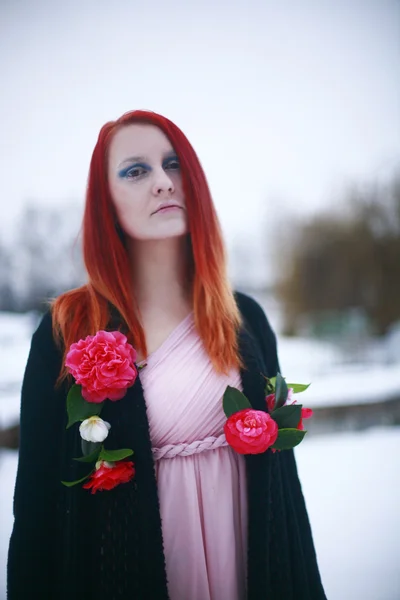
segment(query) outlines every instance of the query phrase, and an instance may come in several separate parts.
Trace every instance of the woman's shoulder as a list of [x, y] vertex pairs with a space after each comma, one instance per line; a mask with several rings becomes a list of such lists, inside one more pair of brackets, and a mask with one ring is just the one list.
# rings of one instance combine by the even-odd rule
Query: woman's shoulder
[[239, 291], [234, 291], [234, 295], [240, 312], [243, 318], [248, 321], [252, 327], [257, 327], [266, 328], [272, 331], [271, 327], [265, 312], [259, 303], [251, 296]]
[[277, 343], [276, 336], [262, 307], [254, 298], [242, 292], [236, 291], [234, 293], [237, 304], [246, 328], [257, 342], [264, 358], [269, 376], [274, 376], [280, 370], [277, 352]]
[[53, 336], [52, 313], [50, 306], [45, 312], [41, 314], [39, 318], [35, 329], [32, 336], [36, 343], [44, 347], [52, 345], [54, 343]]
[[48, 307], [45, 312], [40, 314], [39, 318], [37, 320], [37, 324], [33, 334], [34, 337], [40, 339], [45, 339], [51, 333], [52, 329], [52, 316], [51, 307]]
[[33, 333], [31, 343], [31, 351], [36, 352], [55, 366], [57, 367], [62, 357], [62, 351], [59, 344], [54, 334], [52, 312], [51, 307], [49, 307], [39, 318], [36, 328]]

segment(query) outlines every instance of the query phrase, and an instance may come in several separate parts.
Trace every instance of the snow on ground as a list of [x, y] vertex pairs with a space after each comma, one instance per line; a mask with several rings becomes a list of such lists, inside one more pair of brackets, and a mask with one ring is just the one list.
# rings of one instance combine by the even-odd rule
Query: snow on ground
[[35, 327], [36, 317], [31, 313], [23, 315], [16, 315], [8, 313], [0, 312], [0, 427], [5, 427], [13, 424], [18, 421], [19, 417], [20, 390], [30, 346], [31, 336]]
[[346, 356], [333, 344], [316, 340], [297, 338], [278, 338], [278, 352], [282, 374], [288, 382], [299, 383], [311, 383], [310, 387], [297, 398], [312, 408], [351, 404], [358, 404], [388, 400], [400, 396], [400, 362], [378, 362], [352, 363], [346, 360]]
[[[320, 569], [328, 600], [398, 600], [400, 596], [400, 575], [398, 567], [398, 558], [400, 554], [400, 489], [397, 483], [400, 470], [400, 428], [377, 428], [366, 432], [333, 434], [307, 439], [296, 451], [298, 466], [312, 527]], [[5, 575], [8, 541], [12, 526], [12, 499], [18, 455], [16, 451], [3, 451], [0, 455], [0, 480], [2, 484], [2, 492], [0, 518], [0, 600], [5, 600]]]
[[[377, 365], [368, 367], [364, 366], [346, 368], [345, 365], [341, 372], [329, 373], [322, 376], [318, 375], [306, 377], [300, 375], [293, 383], [312, 383], [308, 389], [295, 398], [300, 402], [305, 403], [312, 408], [354, 404], [361, 404], [384, 401], [400, 397], [400, 364], [395, 365]], [[292, 371], [288, 371], [291, 380], [293, 380]]]
[[29, 351], [30, 339], [36, 321], [31, 314], [21, 315], [13, 315], [0, 312], [0, 379], [0, 394], [4, 385], [9, 382], [17, 382], [21, 380], [23, 373], [27, 356]]
[[328, 600], [398, 600], [400, 596], [400, 574], [399, 565], [400, 545], [400, 489], [398, 485], [398, 475], [400, 471], [400, 428], [377, 428], [359, 433], [341, 433], [310, 438], [300, 445], [296, 451], [299, 472], [311, 521], [319, 564]]
[[13, 518], [13, 512], [12, 505], [15, 481], [18, 457], [17, 451], [5, 450], [0, 450], [0, 466], [1, 488], [0, 534], [0, 600], [6, 600], [6, 572], [7, 558], [9, 538], [12, 530]]

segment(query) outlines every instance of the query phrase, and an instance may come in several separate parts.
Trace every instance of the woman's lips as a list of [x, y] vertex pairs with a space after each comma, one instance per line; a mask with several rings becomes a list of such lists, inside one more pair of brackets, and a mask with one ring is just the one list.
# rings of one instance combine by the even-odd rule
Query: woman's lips
[[175, 205], [172, 205], [168, 206], [162, 207], [157, 210], [155, 214], [158, 213], [163, 212], [161, 213], [177, 210], [181, 210], [183, 209], [179, 206]]

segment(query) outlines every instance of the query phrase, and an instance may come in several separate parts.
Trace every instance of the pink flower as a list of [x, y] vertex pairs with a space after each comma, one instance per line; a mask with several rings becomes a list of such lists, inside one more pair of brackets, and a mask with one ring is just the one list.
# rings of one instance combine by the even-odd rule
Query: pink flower
[[278, 427], [276, 422], [271, 418], [269, 414], [263, 411], [246, 408], [232, 414], [227, 420], [224, 427], [225, 437], [229, 444], [236, 451], [241, 454], [257, 454], [262, 453], [275, 443], [278, 435]]
[[96, 469], [87, 482], [82, 487], [86, 489], [91, 489], [92, 494], [96, 493], [97, 491], [110, 490], [120, 484], [129, 482], [135, 475], [134, 463], [131, 461], [121, 461], [113, 462], [99, 461], [96, 465]]
[[266, 398], [267, 408], [269, 413], [272, 413], [274, 409], [275, 405], [275, 394], [273, 393], [266, 396]]
[[109, 332], [99, 331], [93, 336], [89, 336], [72, 344], [66, 358], [65, 364], [68, 370], [82, 387], [82, 396], [87, 402], [101, 403], [107, 398], [113, 401], [119, 400], [125, 396], [128, 387], [133, 385], [137, 376], [137, 370], [134, 363], [137, 355], [132, 345], [128, 343], [125, 335], [118, 331]]
[[312, 409], [308, 408], [302, 408], [301, 411], [301, 417], [297, 427], [297, 429], [302, 430], [304, 430], [303, 419], [306, 419], [312, 417], [313, 413]]

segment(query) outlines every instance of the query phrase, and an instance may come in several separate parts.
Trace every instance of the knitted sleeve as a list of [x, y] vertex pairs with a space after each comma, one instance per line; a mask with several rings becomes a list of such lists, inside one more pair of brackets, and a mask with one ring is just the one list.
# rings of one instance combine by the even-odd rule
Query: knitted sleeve
[[41, 598], [52, 598], [52, 579], [55, 575], [57, 548], [55, 519], [59, 453], [57, 439], [59, 429], [57, 405], [57, 395], [54, 391], [54, 385], [57, 374], [57, 358], [51, 335], [51, 315], [47, 313], [33, 336], [23, 379], [20, 408], [20, 446], [13, 505], [14, 523], [9, 545], [7, 571], [7, 600], [17, 600], [34, 596], [34, 590], [41, 590]]
[[[273, 597], [292, 598], [308, 600], [326, 600], [319, 572], [310, 523], [293, 450], [286, 450], [274, 456], [271, 474], [272, 480], [271, 513], [271, 552], [274, 557], [271, 570], [272, 590]], [[249, 324], [262, 352], [268, 374], [271, 378], [280, 370], [277, 349], [276, 337], [261, 306], [252, 298], [243, 294], [236, 293], [238, 303]]]
[[[293, 548], [297, 545], [297, 552], [293, 554], [292, 567], [293, 581], [302, 581], [302, 592], [293, 590], [294, 597], [321, 600], [326, 599], [320, 576], [309, 517], [303, 492], [297, 468], [294, 450], [285, 450], [279, 454], [275, 472], [280, 479], [286, 504], [286, 522], [290, 543]], [[269, 374], [274, 375], [280, 370], [275, 336], [262, 309], [258, 306], [258, 327], [260, 338], [264, 340], [263, 351]], [[278, 468], [280, 464], [280, 473]]]

